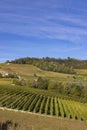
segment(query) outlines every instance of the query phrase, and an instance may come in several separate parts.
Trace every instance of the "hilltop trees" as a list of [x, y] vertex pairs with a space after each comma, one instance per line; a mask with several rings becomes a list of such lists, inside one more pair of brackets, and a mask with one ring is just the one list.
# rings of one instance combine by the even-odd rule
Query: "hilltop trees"
[[68, 57], [69, 58], [65, 59], [57, 58], [59, 59], [55, 58], [44, 57], [42, 58], [36, 58], [32, 57], [34, 58], [26, 57], [24, 58], [20, 58], [10, 62], [13, 62], [11, 63], [22, 64], [32, 64], [42, 69], [46, 70], [50, 71], [48, 70], [58, 72], [68, 73], [72, 73], [71, 74], [75, 73], [74, 69], [87, 69], [87, 60], [80, 60]]

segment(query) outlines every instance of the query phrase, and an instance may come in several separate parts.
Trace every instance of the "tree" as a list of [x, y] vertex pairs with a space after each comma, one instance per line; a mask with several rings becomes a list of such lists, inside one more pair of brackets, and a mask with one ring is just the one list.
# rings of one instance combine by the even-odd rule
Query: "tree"
[[20, 79], [14, 79], [13, 82], [13, 84], [22, 86], [26, 86], [26, 81], [24, 79], [18, 80]]
[[42, 77], [38, 77], [37, 84], [37, 88], [43, 89], [47, 90], [48, 88], [48, 80], [47, 79]]

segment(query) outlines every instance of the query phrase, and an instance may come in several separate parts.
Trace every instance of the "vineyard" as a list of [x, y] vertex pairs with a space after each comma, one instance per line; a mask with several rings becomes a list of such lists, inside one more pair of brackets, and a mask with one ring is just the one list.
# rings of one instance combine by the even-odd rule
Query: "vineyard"
[[0, 85], [0, 107], [4, 107], [14, 109], [21, 110], [29, 112], [39, 113], [40, 114], [49, 115], [53, 116], [58, 117], [80, 120], [87, 120], [87, 104], [85, 103], [76, 102], [71, 100], [65, 100], [54, 96], [53, 98], [53, 96], [49, 96], [33, 93], [32, 92], [25, 89], [20, 88], [22, 87], [17, 87], [19, 88], [12, 86], [14, 87], [8, 87], [10, 86], [6, 87], [2, 86], [2, 88]]

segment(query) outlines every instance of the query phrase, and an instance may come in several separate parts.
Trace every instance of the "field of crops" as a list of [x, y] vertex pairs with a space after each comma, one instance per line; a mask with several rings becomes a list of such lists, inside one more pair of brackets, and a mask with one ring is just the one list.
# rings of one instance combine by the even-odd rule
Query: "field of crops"
[[87, 104], [85, 103], [76, 102], [74, 101], [61, 99], [57, 97], [47, 96], [42, 95], [34, 93], [31, 92], [25, 89], [20, 88], [22, 87], [17, 87], [19, 88], [12, 86], [14, 87], [5, 86], [7, 87], [2, 86], [2, 88], [0, 85], [0, 107], [4, 107], [8, 108], [21, 110], [29, 112], [33, 112], [36, 113], [49, 115], [58, 117], [62, 117], [71, 119], [86, 120], [87, 120]]

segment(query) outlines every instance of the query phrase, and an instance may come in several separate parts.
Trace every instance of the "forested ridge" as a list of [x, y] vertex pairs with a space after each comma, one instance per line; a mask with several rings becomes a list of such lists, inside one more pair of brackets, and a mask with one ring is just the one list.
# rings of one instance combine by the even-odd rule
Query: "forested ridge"
[[87, 60], [80, 60], [68, 57], [67, 59], [55, 58], [44, 57], [42, 58], [36, 58], [24, 57], [26, 58], [22, 58], [16, 59], [11, 61], [11, 63], [22, 64], [31, 64], [38, 67], [43, 70], [58, 72], [63, 73], [76, 74], [75, 70], [73, 69], [87, 69]]

